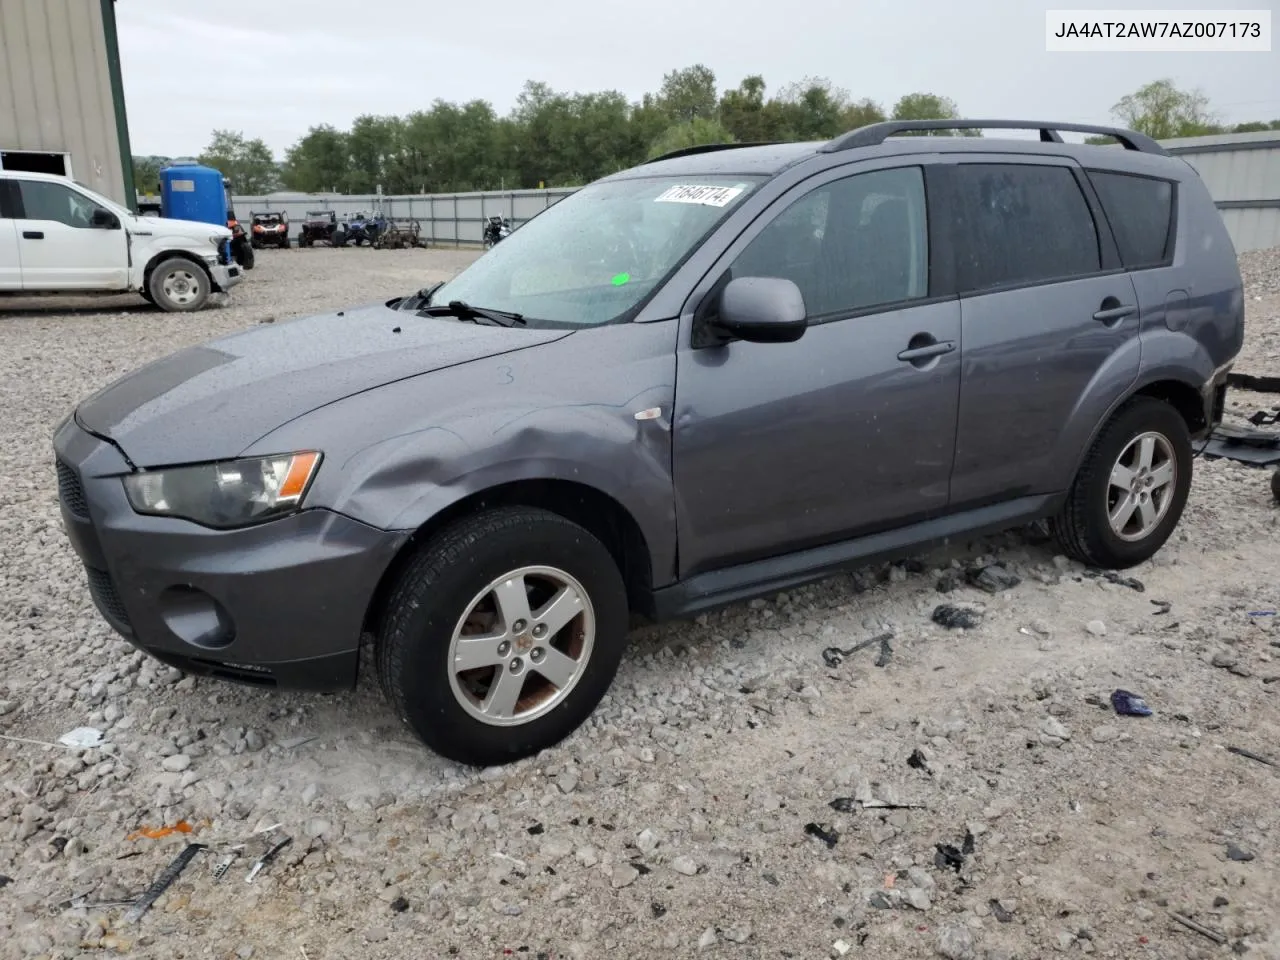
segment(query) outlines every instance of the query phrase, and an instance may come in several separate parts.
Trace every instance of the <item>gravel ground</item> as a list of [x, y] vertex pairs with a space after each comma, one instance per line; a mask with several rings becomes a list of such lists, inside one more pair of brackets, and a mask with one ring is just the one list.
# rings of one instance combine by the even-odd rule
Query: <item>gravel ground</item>
[[[1011, 960], [1081, 954], [1112, 958], [1280, 957], [1280, 769], [1227, 750], [1232, 746], [1280, 761], [1280, 628], [1273, 627], [1280, 553], [1267, 473], [1224, 461], [1199, 461], [1191, 501], [1176, 538], [1128, 584], [1094, 576], [1055, 554], [1034, 531], [986, 539], [907, 563], [871, 569], [683, 623], [636, 630], [614, 689], [584, 728], [555, 750], [508, 767], [475, 772], [425, 752], [384, 707], [367, 670], [352, 695], [276, 694], [182, 676], [133, 651], [99, 620], [60, 527], [48, 451], [51, 428], [88, 391], [158, 355], [256, 322], [388, 297], [457, 271], [473, 255], [449, 251], [297, 250], [261, 252], [258, 267], [225, 304], [194, 316], [164, 315], [128, 297], [71, 311], [67, 301], [6, 301], [0, 331], [0, 735], [47, 742], [82, 724], [105, 729], [107, 744], [86, 750], [4, 739], [0, 751], [0, 958], [127, 954], [153, 958], [730, 957]], [[1248, 345], [1237, 370], [1280, 374], [1280, 251], [1243, 256], [1249, 291]], [[98, 902], [137, 895], [189, 841], [210, 845], [138, 924], [122, 923], [123, 907], [56, 906], [81, 893]], [[1022, 582], [992, 595], [957, 582], [970, 565], [998, 561]], [[980, 611], [976, 628], [950, 631], [930, 621], [941, 602]], [[1117, 687], [1145, 696], [1153, 717], [1117, 717], [1108, 700]], [[250, 885], [243, 881], [269, 836], [293, 841]], [[135, 830], [185, 821], [193, 833], [131, 839]], [[839, 659], [822, 653], [891, 631], [892, 638]], [[235, 843], [244, 851], [220, 882], [210, 868]], [[1233, 419], [1275, 398], [1235, 396]], [[1209, 936], [1172, 920], [1173, 911], [1206, 929]]]

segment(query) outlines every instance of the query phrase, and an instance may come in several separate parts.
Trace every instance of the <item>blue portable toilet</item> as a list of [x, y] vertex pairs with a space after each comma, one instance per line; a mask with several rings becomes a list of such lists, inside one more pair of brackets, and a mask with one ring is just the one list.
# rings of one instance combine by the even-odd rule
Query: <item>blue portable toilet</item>
[[202, 222], [225, 227], [227, 223], [227, 198], [223, 175], [220, 171], [192, 161], [180, 161], [169, 164], [160, 170], [161, 195], [164, 215], [169, 218]]

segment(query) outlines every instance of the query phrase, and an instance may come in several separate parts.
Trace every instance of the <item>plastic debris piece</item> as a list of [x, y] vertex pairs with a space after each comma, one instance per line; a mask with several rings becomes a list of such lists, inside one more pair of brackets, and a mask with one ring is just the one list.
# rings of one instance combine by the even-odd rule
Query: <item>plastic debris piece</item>
[[912, 768], [930, 772], [925, 759], [921, 751], [918, 748], [913, 750], [907, 761], [908, 765]]
[[934, 861], [936, 866], [940, 869], [952, 869], [958, 873], [963, 866], [965, 858], [959, 849], [949, 844], [936, 844], [936, 851]]
[[973, 629], [980, 625], [983, 616], [979, 611], [958, 607], [948, 604], [944, 604], [935, 608], [931, 618], [933, 622], [948, 629]]
[[966, 579], [969, 584], [988, 593], [993, 594], [1021, 585], [1021, 578], [1007, 570], [1003, 565], [997, 563], [978, 568], [972, 568], [966, 571]]
[[856, 812], [858, 808], [858, 803], [854, 798], [848, 797], [840, 797], [831, 801], [828, 806], [837, 812], [846, 813]]
[[158, 839], [172, 835], [176, 833], [189, 834], [193, 832], [193, 827], [187, 820], [181, 820], [171, 826], [166, 826], [157, 828], [143, 827], [128, 835], [125, 839], [132, 841], [142, 838]]
[[805, 834], [816, 838], [824, 842], [829, 849], [835, 847], [839, 840], [839, 833], [834, 829], [825, 827], [815, 822], [810, 822], [805, 825], [804, 830]]
[[168, 888], [196, 855], [207, 847], [202, 844], [188, 844], [184, 849], [166, 868], [156, 880], [135, 902], [123, 918], [123, 924], [136, 923], [142, 916]]
[[1276, 616], [1278, 611], [1272, 610], [1258, 610], [1256, 611], [1249, 611], [1247, 616], [1254, 617]]
[[1013, 921], [1013, 914], [1004, 908], [998, 899], [991, 899], [988, 905], [991, 912], [996, 918], [998, 922], [1004, 924]]
[[880, 641], [880, 651], [875, 662], [875, 666], [879, 668], [885, 668], [891, 660], [893, 651], [888, 637], [883, 637]]
[[1121, 689], [1117, 689], [1111, 695], [1111, 702], [1117, 714], [1129, 716], [1138, 716], [1143, 717], [1152, 715], [1153, 711], [1140, 695]]
[[103, 743], [103, 732], [97, 728], [87, 727], [78, 727], [59, 737], [58, 743], [71, 747], [85, 749], [97, 747]]
[[1172, 602], [1164, 600], [1153, 599], [1149, 602], [1159, 608], [1152, 615], [1164, 615], [1169, 613], [1172, 607]]
[[1145, 591], [1145, 585], [1135, 577], [1121, 575], [1115, 571], [1090, 569], [1085, 571], [1085, 576], [1095, 579], [1103, 579], [1112, 584], [1125, 587], [1141, 593]]

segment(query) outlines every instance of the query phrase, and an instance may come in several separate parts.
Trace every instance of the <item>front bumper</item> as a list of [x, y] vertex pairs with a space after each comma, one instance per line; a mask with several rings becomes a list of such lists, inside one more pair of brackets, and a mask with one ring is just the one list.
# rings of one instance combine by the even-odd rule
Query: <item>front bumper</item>
[[208, 265], [214, 287], [218, 292], [226, 292], [241, 282], [244, 278], [242, 269], [234, 263], [230, 264], [213, 263]]
[[297, 689], [338, 690], [354, 686], [364, 617], [383, 574], [408, 534], [382, 531], [327, 510], [310, 510], [252, 527], [229, 531], [212, 530], [187, 521], [137, 515], [127, 501], [120, 477], [131, 469], [118, 449], [88, 432], [69, 417], [53, 436], [64, 530], [84, 565], [93, 602], [110, 625], [138, 648], [184, 671], [248, 683]]

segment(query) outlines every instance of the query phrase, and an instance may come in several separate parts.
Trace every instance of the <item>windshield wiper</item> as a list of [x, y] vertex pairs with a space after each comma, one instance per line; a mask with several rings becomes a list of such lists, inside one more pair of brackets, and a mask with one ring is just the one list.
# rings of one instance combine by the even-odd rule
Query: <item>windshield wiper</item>
[[461, 300], [452, 300], [446, 305], [429, 305], [418, 312], [422, 315], [432, 316], [449, 315], [479, 323], [482, 319], [496, 325], [507, 327], [526, 324], [523, 314], [487, 308], [473, 306]]

